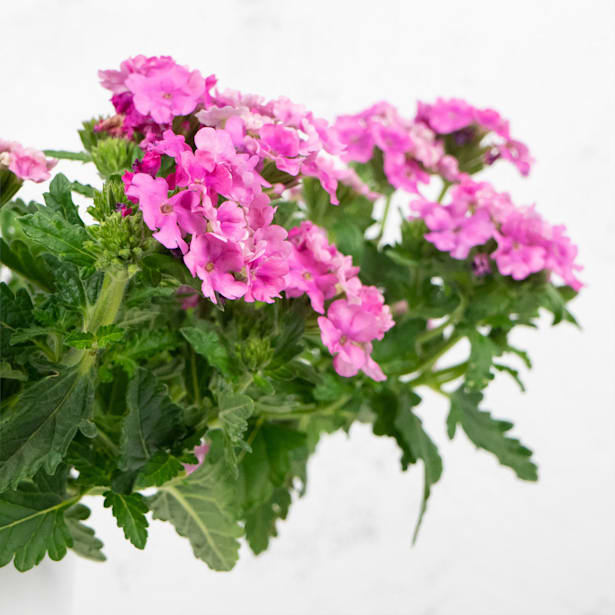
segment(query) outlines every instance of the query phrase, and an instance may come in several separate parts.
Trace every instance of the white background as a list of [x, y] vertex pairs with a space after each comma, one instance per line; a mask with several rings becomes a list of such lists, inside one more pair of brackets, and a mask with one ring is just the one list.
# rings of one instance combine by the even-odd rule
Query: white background
[[[0, 136], [42, 148], [79, 149], [76, 129], [81, 120], [111, 110], [107, 93], [97, 85], [97, 68], [114, 68], [127, 56], [168, 54], [205, 74], [216, 73], [222, 85], [272, 97], [284, 94], [329, 118], [387, 98], [411, 116], [417, 100], [459, 95], [480, 106], [493, 106], [511, 120], [514, 135], [528, 143], [538, 161], [529, 179], [522, 181], [512, 168], [493, 169], [487, 175], [522, 204], [535, 202], [548, 220], [565, 223], [579, 248], [586, 288], [573, 305], [584, 331], [566, 325], [518, 334], [517, 342], [531, 350], [535, 369], [525, 376], [528, 392], [523, 396], [503, 375], [490, 387], [486, 402], [501, 417], [515, 420], [515, 432], [533, 449], [541, 470], [539, 484], [522, 483], [487, 454], [476, 452], [461, 433], [450, 443], [444, 435], [445, 403], [427, 394], [420, 413], [444, 454], [445, 474], [435, 489], [417, 546], [410, 548], [410, 535], [420, 504], [421, 468], [402, 474], [393, 442], [374, 438], [364, 426], [324, 439], [309, 467], [310, 481], [307, 497], [296, 503], [269, 551], [257, 558], [242, 548], [240, 563], [231, 573], [213, 573], [193, 557], [188, 543], [168, 525], [152, 521], [148, 548], [142, 553], [130, 547], [99, 500], [92, 501], [92, 524], [105, 542], [109, 562], [100, 565], [71, 556], [21, 576], [11, 568], [0, 569], [0, 612], [18, 614], [181, 613], [250, 615], [612, 615], [615, 611], [614, 283], [615, 229], [614, 146], [615, 4], [609, 0], [496, 2], [459, 0], [420, 2], [209, 0], [190, 1], [3, 1], [0, 14]], [[61, 163], [59, 169], [81, 179], [89, 179], [79, 163]], [[25, 196], [39, 195], [43, 188], [31, 187]]]

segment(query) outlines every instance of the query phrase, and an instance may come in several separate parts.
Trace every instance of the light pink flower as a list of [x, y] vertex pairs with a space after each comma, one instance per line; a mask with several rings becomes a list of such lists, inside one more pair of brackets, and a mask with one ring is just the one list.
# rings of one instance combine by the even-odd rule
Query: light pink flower
[[57, 164], [57, 160], [50, 158], [46, 158], [42, 152], [33, 148], [26, 148], [17, 142], [11, 142], [0, 139], [0, 167], [5, 166], [20, 179], [33, 181], [39, 183], [49, 179], [50, 175], [50, 170]]
[[246, 283], [236, 279], [232, 274], [239, 274], [244, 266], [244, 260], [240, 246], [230, 241], [225, 242], [211, 233], [193, 235], [189, 250], [184, 256], [184, 261], [192, 275], [202, 280], [202, 293], [213, 302], [217, 303], [216, 292], [229, 299], [236, 299], [243, 296], [247, 289]]
[[205, 81], [198, 71], [189, 71], [184, 67], [176, 65], [169, 67], [151, 70], [148, 75], [133, 73], [126, 78], [125, 85], [134, 95], [134, 104], [139, 114], [150, 115], [157, 123], [170, 123], [174, 116], [188, 114], [193, 111], [205, 91]]

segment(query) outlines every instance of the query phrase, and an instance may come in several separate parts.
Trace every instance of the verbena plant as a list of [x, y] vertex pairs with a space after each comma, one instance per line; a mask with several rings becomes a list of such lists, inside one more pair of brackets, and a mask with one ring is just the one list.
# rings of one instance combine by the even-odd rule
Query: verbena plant
[[[525, 175], [533, 162], [525, 145], [511, 138], [508, 123], [495, 112], [454, 99], [419, 105], [415, 118], [406, 120], [389, 103], [379, 103], [359, 114], [342, 116], [331, 125], [285, 98], [273, 100], [216, 89], [216, 80], [176, 64], [171, 58], [138, 56], [99, 76], [111, 92], [116, 114], [87, 121], [79, 132], [85, 152], [31, 151], [16, 143], [0, 141], [1, 263], [11, 274], [1, 286], [0, 562], [28, 571], [46, 556], [59, 561], [69, 548], [86, 557], [103, 561], [102, 543], [84, 523], [90, 512], [80, 499], [100, 495], [129, 541], [141, 550], [147, 542], [148, 516], [169, 522], [190, 541], [195, 555], [217, 571], [234, 567], [242, 535], [256, 554], [266, 549], [279, 521], [287, 516], [293, 496], [305, 493], [307, 463], [322, 434], [349, 429], [356, 420], [372, 425], [374, 435], [393, 438], [400, 448], [402, 469], [421, 462], [425, 481], [419, 523], [444, 464], [416, 411], [421, 387], [432, 388], [451, 402], [446, 427], [450, 439], [459, 431], [526, 481], [538, 478], [530, 450], [508, 434], [513, 425], [480, 408], [484, 390], [498, 371], [513, 377], [523, 390], [516, 364], [531, 365], [528, 355], [509, 341], [515, 327], [536, 327], [542, 308], [554, 314], [553, 324], [574, 320], [566, 306], [581, 285], [574, 275], [576, 251], [561, 226], [551, 226], [531, 207], [516, 207], [508, 195], [473, 177], [497, 160], [510, 161]], [[24, 180], [45, 181], [55, 161], [44, 155], [95, 164], [102, 184], [86, 186], [57, 173], [40, 203], [11, 200]], [[403, 211], [399, 238], [391, 244], [390, 213], [397, 202]], [[451, 363], [446, 354], [464, 339], [469, 352], [463, 360]], [[74, 192], [89, 199], [87, 214], [72, 201]]]

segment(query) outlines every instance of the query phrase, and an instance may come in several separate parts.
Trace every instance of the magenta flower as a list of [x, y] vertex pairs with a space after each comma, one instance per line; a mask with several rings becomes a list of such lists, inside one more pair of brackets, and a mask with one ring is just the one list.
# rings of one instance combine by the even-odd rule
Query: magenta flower
[[241, 273], [244, 266], [244, 259], [239, 245], [229, 241], [225, 242], [211, 233], [193, 235], [189, 250], [184, 257], [184, 261], [193, 276], [202, 280], [202, 293], [213, 302], [217, 303], [216, 292], [229, 299], [236, 299], [243, 296], [247, 289], [246, 283], [238, 280], [232, 275]]
[[187, 249], [187, 245], [183, 238], [184, 234], [190, 233], [206, 232], [206, 222], [199, 208], [200, 197], [197, 192], [190, 190], [184, 190], [169, 198], [168, 194], [169, 188], [164, 178], [153, 178], [149, 175], [144, 173], [137, 173], [132, 178], [126, 190], [126, 194], [129, 198], [137, 200], [143, 215], [143, 220], [148, 227], [155, 232], [152, 236], [169, 249], [179, 248], [185, 253]]

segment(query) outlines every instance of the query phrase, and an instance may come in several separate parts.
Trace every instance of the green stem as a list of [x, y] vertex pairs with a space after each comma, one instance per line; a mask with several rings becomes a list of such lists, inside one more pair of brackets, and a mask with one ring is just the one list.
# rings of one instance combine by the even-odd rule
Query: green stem
[[[99, 327], [111, 324], [115, 321], [121, 307], [125, 289], [131, 277], [126, 268], [113, 272], [106, 271], [101, 289], [94, 305], [88, 307], [84, 318], [83, 331], [95, 333]], [[95, 356], [90, 352], [83, 349], [72, 348], [64, 357], [63, 364], [69, 366], [74, 366], [82, 362], [82, 370], [88, 370], [94, 362]]]
[[[261, 415], [257, 420], [253, 429], [246, 441], [247, 447], [251, 447], [252, 444], [265, 420], [265, 417]], [[247, 448], [244, 448], [240, 453], [237, 458], [237, 464], [239, 465], [247, 453]]]
[[131, 276], [125, 268], [117, 271], [110, 271], [106, 272], [101, 290], [95, 303], [89, 312], [86, 316], [84, 324], [84, 331], [94, 333], [101, 326], [112, 324], [116, 319], [122, 303], [125, 289], [129, 281]]
[[192, 381], [194, 392], [194, 400], [196, 404], [199, 409], [201, 406], [201, 401], [200, 390], [197, 371], [196, 362], [196, 354], [193, 348], [191, 347], [190, 361]]
[[380, 227], [379, 232], [375, 240], [376, 244], [380, 243], [383, 237], [385, 230], [386, 224], [390, 210], [390, 207], [392, 199], [392, 193], [389, 193], [386, 198], [385, 205], [382, 218], [380, 222]]
[[443, 180], [443, 185], [441, 190], [438, 196], [437, 201], [439, 203], [441, 203], [448, 190], [452, 184], [453, 183], [446, 181], [448, 180]]

